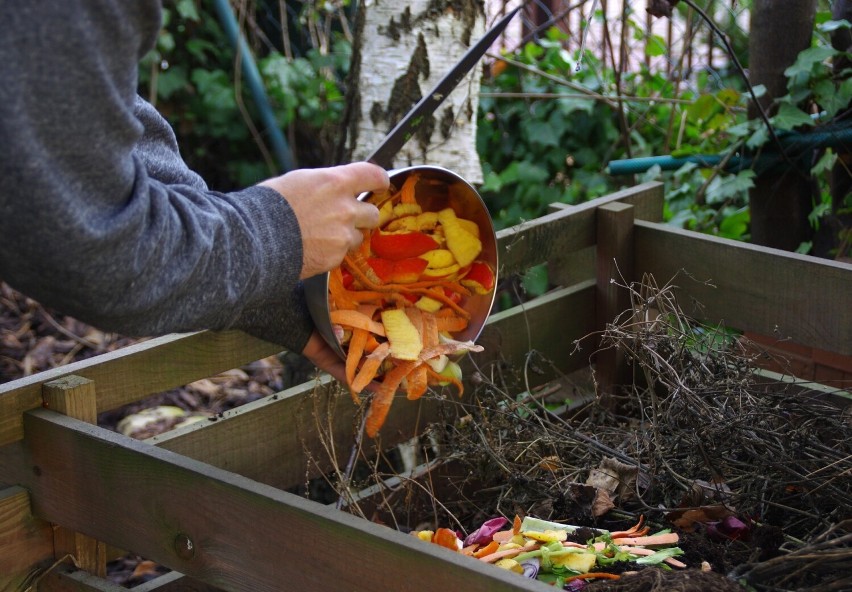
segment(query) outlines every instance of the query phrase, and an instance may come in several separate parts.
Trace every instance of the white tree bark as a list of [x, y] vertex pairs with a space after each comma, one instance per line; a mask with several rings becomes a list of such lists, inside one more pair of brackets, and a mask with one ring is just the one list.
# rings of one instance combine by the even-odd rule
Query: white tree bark
[[[384, 0], [367, 0], [361, 4], [363, 27], [360, 33], [360, 56], [356, 86], [359, 95], [349, 128], [347, 149], [353, 160], [364, 159], [417, 101], [428, 93], [482, 35], [485, 27], [485, 14], [482, 0], [451, 1], [417, 0], [406, 3]], [[476, 121], [481, 65], [477, 65], [445, 100], [432, 116], [423, 122], [417, 134], [408, 141], [394, 161], [394, 168], [412, 165], [433, 164], [450, 169], [474, 184], [482, 182], [482, 172], [476, 149]]]

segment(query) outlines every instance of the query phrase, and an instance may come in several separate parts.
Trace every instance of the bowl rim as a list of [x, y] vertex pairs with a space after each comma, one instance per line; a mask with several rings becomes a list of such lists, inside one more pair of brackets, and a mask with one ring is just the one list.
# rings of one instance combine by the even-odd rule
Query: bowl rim
[[[495, 285], [487, 296], [481, 296], [488, 301], [483, 305], [486, 312], [481, 319], [477, 319], [478, 325], [465, 338], [475, 342], [481, 334], [493, 309], [499, 272], [499, 256], [497, 238], [492, 218], [482, 197], [474, 186], [460, 175], [445, 167], [434, 165], [414, 165], [388, 171], [390, 179], [415, 171], [430, 171], [448, 176], [465, 185], [477, 200], [480, 208], [485, 212], [484, 218], [488, 223], [493, 251], [493, 261], [495, 280]], [[346, 360], [346, 354], [336, 337], [329, 316], [330, 310], [328, 298], [329, 271], [302, 280], [309, 311], [314, 325], [322, 337], [342, 360]], [[374, 192], [365, 192], [356, 197], [360, 201], [366, 200]]]

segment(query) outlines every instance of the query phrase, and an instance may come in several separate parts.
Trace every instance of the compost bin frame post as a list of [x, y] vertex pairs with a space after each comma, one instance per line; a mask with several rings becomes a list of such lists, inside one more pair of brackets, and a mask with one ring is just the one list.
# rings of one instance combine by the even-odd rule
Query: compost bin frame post
[[[177, 570], [135, 589], [141, 592], [180, 590], [279, 590], [283, 581], [291, 587], [422, 590], [439, 588], [491, 591], [546, 590], [550, 588], [283, 491], [330, 469], [333, 459], [321, 459], [315, 451], [334, 449], [340, 462], [348, 455], [359, 412], [326, 376], [226, 412], [215, 421], [199, 422], [144, 441], [134, 441], [71, 416], [92, 420], [92, 406], [78, 405], [96, 391], [96, 411], [102, 412], [278, 353], [278, 347], [236, 332], [201, 333], [158, 338], [94, 358], [0, 385], [0, 592], [20, 592], [40, 576], [40, 590], [114, 592], [119, 588], [94, 574], [53, 565], [66, 549], [98, 572], [105, 544], [109, 558], [116, 555], [113, 547], [132, 551]], [[533, 349], [553, 362], [553, 368], [529, 374], [528, 389], [549, 385], [565, 374], [588, 366], [602, 328], [623, 310], [625, 292], [615, 286], [650, 272], [662, 286], [686, 269], [675, 283], [688, 302], [701, 301], [697, 319], [784, 337], [844, 355], [852, 355], [852, 312], [841, 297], [852, 290], [852, 266], [700, 235], [662, 225], [662, 185], [652, 182], [573, 207], [555, 203], [549, 214], [498, 233], [502, 278], [547, 263], [553, 288], [544, 295], [491, 315], [479, 340], [486, 350], [466, 358], [465, 376], [472, 377], [500, 365], [522, 368]], [[408, 440], [438, 416], [434, 398], [395, 403], [371, 455]], [[618, 385], [623, 366], [617, 357], [599, 351], [596, 369], [605, 389]]]

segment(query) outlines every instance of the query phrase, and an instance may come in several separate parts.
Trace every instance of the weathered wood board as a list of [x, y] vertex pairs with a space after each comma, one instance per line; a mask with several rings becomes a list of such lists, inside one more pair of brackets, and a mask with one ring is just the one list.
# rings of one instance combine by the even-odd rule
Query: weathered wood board
[[237, 331], [171, 335], [149, 340], [106, 354], [0, 385], [0, 446], [20, 439], [23, 435], [21, 419], [23, 412], [42, 406], [41, 387], [43, 383], [73, 374], [95, 381], [98, 399], [98, 412], [113, 409], [152, 394], [165, 391], [248, 363], [279, 352], [282, 348]]
[[[33, 512], [45, 519], [133, 551], [221, 589], [238, 591], [323, 590], [458, 590], [490, 592], [551, 589], [545, 586], [404, 534], [194, 460], [46, 410], [34, 410], [25, 414], [25, 438], [16, 458], [0, 460], [0, 466], [32, 492]], [[116, 519], [127, 516], [127, 508], [133, 508], [132, 519]]]
[[30, 497], [25, 489], [15, 486], [0, 491], [0, 592], [13, 592], [22, 584], [34, 566], [50, 561], [53, 556], [53, 532], [49, 523], [33, 517], [30, 510]]
[[852, 355], [852, 309], [848, 295], [852, 293], [852, 265], [695, 233], [659, 224], [637, 221], [635, 231], [635, 250], [637, 274], [652, 273], [660, 286], [671, 281], [680, 288], [680, 304], [686, 314], [711, 323], [723, 323], [732, 328], [770, 335], [845, 355]]

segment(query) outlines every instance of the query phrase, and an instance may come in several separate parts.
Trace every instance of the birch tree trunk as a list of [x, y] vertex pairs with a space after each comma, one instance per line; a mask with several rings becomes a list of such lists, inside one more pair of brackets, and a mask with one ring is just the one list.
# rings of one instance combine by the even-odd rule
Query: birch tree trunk
[[[406, 3], [383, 0], [366, 0], [359, 6], [358, 27], [353, 54], [348, 117], [343, 160], [363, 160], [418, 100], [429, 92], [483, 33], [485, 29], [484, 1], [480, 0], [416, 0]], [[444, 101], [434, 114], [425, 120], [394, 161], [394, 168], [412, 165], [432, 164], [451, 169], [472, 183], [482, 182], [482, 172], [476, 149], [476, 121], [481, 68], [476, 66]]]

